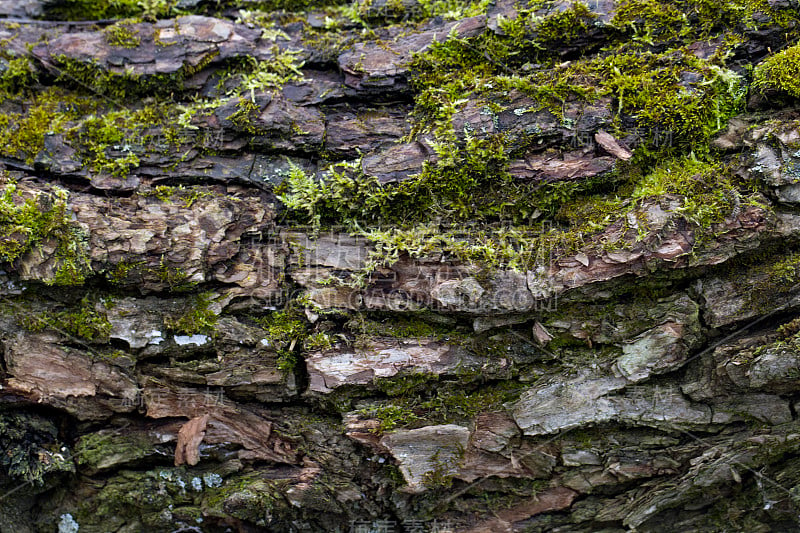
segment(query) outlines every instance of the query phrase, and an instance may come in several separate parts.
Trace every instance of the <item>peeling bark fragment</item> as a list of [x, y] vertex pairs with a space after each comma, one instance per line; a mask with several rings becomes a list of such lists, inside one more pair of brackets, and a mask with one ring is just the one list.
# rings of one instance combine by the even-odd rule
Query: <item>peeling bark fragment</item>
[[174, 463], [177, 467], [185, 463], [192, 467], [198, 463], [200, 458], [199, 447], [205, 436], [206, 426], [210, 416], [206, 414], [192, 419], [181, 427], [178, 433], [178, 439], [175, 451]]
[[329, 393], [339, 387], [346, 385], [370, 385], [378, 378], [389, 378], [407, 373], [424, 373], [434, 375], [442, 375], [477, 368], [481, 365], [477, 358], [462, 349], [428, 339], [407, 340], [401, 341], [376, 341], [354, 352], [350, 351], [331, 350], [310, 355], [307, 359], [307, 365], [311, 391]]
[[211, 61], [218, 62], [229, 58], [253, 55], [265, 59], [270, 58], [271, 43], [264, 43], [259, 40], [259, 31], [216, 18], [191, 15], [172, 20], [163, 20], [156, 23], [136, 23], [129, 25], [140, 43], [133, 47], [108, 46], [106, 35], [100, 31], [90, 31], [66, 34], [34, 48], [33, 55], [47, 68], [57, 64], [60, 57], [95, 65], [101, 69], [120, 75], [139, 76], [150, 76], [158, 74], [174, 74], [185, 69], [191, 69]]
[[427, 490], [426, 484], [432, 486], [457, 473], [459, 464], [467, 447], [470, 432], [467, 428], [452, 424], [432, 426], [411, 430], [401, 430], [390, 433], [381, 440], [381, 444], [396, 458], [407, 484], [402, 490], [412, 493], [419, 493]]
[[134, 411], [139, 391], [136, 382], [128, 373], [107, 361], [95, 360], [86, 352], [61, 346], [62, 340], [59, 336], [19, 334], [3, 342], [4, 357], [7, 373], [2, 385], [4, 392], [21, 396], [34, 402], [41, 403], [64, 409], [85, 420], [97, 420], [107, 418], [115, 412], [129, 412]]
[[417, 33], [412, 33], [387, 42], [376, 42], [358, 43], [349, 50], [339, 56], [338, 63], [345, 75], [345, 82], [347, 86], [367, 94], [375, 92], [388, 93], [407, 91], [408, 85], [409, 65], [414, 53], [424, 51], [431, 43], [445, 41], [453, 31], [460, 37], [471, 37], [479, 34], [485, 27], [485, 17], [475, 17], [448, 23]]
[[247, 407], [229, 401], [214, 392], [204, 393], [191, 388], [161, 387], [149, 382], [142, 391], [147, 416], [151, 418], [182, 417], [195, 418], [209, 415], [204, 441], [210, 444], [220, 444], [235, 443], [242, 447], [237, 453], [239, 458], [245, 460], [265, 460], [280, 463], [297, 464], [298, 454], [289, 442], [272, 434], [273, 423], [267, 418], [268, 413], [261, 409]]
[[578, 493], [566, 487], [554, 487], [544, 491], [531, 500], [498, 512], [496, 518], [485, 521], [462, 531], [466, 533], [502, 533], [515, 531], [513, 523], [522, 521], [539, 514], [547, 512], [564, 510], [569, 507], [578, 495]]

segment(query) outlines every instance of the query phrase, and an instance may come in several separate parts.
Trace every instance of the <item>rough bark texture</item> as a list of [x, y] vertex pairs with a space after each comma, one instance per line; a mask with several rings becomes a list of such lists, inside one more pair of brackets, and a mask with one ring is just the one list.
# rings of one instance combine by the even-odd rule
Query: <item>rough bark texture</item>
[[118, 532], [155, 531], [368, 531], [557, 532], [796, 531], [800, 524], [800, 110], [799, 6], [795, 0], [731, 3], [636, 1], [392, 1], [220, 2], [0, 1], [0, 199], [0, 531]]

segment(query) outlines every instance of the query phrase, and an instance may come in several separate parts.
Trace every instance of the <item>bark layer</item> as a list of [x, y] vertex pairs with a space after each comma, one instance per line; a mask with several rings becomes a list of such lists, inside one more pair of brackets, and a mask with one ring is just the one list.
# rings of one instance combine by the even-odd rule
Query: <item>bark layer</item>
[[0, 53], [0, 498], [0, 531], [270, 531], [427, 530], [446, 522], [454, 531], [791, 531], [799, 525], [800, 367], [800, 130], [796, 2], [733, 3], [714, 9], [701, 2], [513, 2], [356, 1], [346, 7], [337, 2], [120, 2], [93, 8], [88, 2], [0, 2], [0, 39], [9, 46]]

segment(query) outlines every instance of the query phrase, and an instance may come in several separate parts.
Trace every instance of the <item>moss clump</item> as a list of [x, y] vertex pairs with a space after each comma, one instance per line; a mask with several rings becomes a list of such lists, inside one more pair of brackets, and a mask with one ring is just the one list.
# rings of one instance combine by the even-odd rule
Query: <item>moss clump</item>
[[409, 394], [422, 386], [433, 386], [433, 382], [437, 380], [438, 376], [434, 374], [420, 372], [402, 376], [384, 379], [375, 378], [374, 383], [377, 389], [391, 397], [396, 396], [404, 396]]
[[254, 135], [258, 133], [258, 129], [254, 124], [261, 110], [254, 100], [242, 97], [236, 104], [236, 111], [230, 117], [231, 122], [240, 129]]
[[267, 339], [277, 352], [278, 356], [278, 368], [285, 372], [292, 372], [299, 362], [302, 352], [323, 351], [333, 347], [333, 340], [329, 334], [324, 331], [313, 331], [306, 319], [302, 310], [295, 307], [290, 307], [285, 310], [275, 312], [265, 317], [260, 317], [255, 319], [260, 326], [265, 329]]
[[[171, 292], [184, 292], [192, 290], [197, 286], [197, 282], [191, 281], [189, 275], [182, 269], [178, 267], [174, 267], [167, 264], [162, 257], [158, 267], [152, 267], [145, 269], [144, 275], [153, 275], [161, 282], [167, 285]], [[134, 269], [137, 266], [133, 265]]]
[[531, 20], [536, 40], [545, 46], [558, 46], [572, 41], [587, 31], [598, 16], [591, 12], [586, 4], [579, 2], [574, 2], [569, 9], [542, 17], [533, 16]]
[[374, 418], [379, 420], [379, 426], [373, 430], [374, 433], [381, 434], [399, 427], [405, 427], [413, 425], [420, 420], [413, 410], [407, 407], [391, 404], [362, 409], [359, 412], [360, 415]]
[[195, 188], [187, 188], [182, 185], [175, 187], [161, 185], [142, 192], [142, 196], [149, 197], [154, 197], [165, 203], [171, 203], [179, 201], [187, 208], [191, 208], [194, 203], [198, 200], [211, 197], [212, 193], [206, 190]]
[[10, 57], [7, 59], [0, 56], [0, 90], [12, 93], [16, 93], [29, 87], [36, 82], [38, 78], [38, 74], [34, 66], [29, 57], [24, 56], [22, 57]]
[[218, 317], [216, 313], [211, 309], [213, 293], [208, 292], [195, 295], [189, 303], [186, 311], [181, 315], [175, 318], [166, 318], [164, 322], [167, 328], [176, 332], [187, 335], [204, 334], [208, 335], [213, 334]]
[[619, 4], [611, 21], [613, 25], [621, 29], [630, 31], [636, 39], [640, 39], [646, 42], [652, 42], [677, 38], [683, 31], [691, 31], [692, 26], [687, 23], [687, 15], [677, 6], [671, 3], [663, 3], [656, 0], [624, 0]]
[[672, 2], [657, 0], [624, 0], [617, 5], [611, 24], [624, 32], [625, 37], [631, 37], [638, 43], [648, 46], [670, 42], [680, 42], [685, 44], [711, 38], [716, 35], [733, 31], [741, 33], [750, 29], [775, 25], [790, 26], [797, 18], [797, 14], [787, 5], [780, 7], [774, 7], [764, 0], [734, 0], [723, 2], [716, 2], [712, 0], [680, 0]]
[[800, 98], [800, 44], [788, 48], [771, 56], [758, 65], [754, 70], [753, 88], [759, 92], [772, 91], [777, 91], [785, 93], [795, 98]]
[[12, 157], [25, 161], [28, 165], [32, 165], [37, 155], [42, 151], [45, 135], [65, 132], [68, 121], [77, 117], [78, 108], [64, 113], [60, 98], [69, 99], [61, 90], [53, 89], [37, 95], [27, 107], [25, 112], [0, 114], [0, 153], [8, 157]]
[[111, 46], [127, 48], [137, 48], [141, 43], [141, 39], [138, 35], [139, 31], [132, 28], [130, 24], [121, 21], [106, 28], [104, 32], [107, 41]]
[[[53, 59], [60, 72], [57, 81], [71, 85], [74, 89], [101, 96], [122, 100], [128, 97], [150, 94], [162, 94], [183, 91], [185, 78], [200, 69], [204, 64], [191, 68], [185, 67], [175, 73], [141, 76], [128, 73], [117, 74], [100, 67], [96, 62], [85, 62], [62, 55], [57, 55]], [[211, 54], [207, 60], [214, 59]]]
[[265, 526], [265, 517], [271, 517], [281, 513], [289, 505], [283, 494], [288, 487], [290, 481], [282, 479], [269, 479], [264, 474], [257, 472], [251, 472], [226, 481], [222, 486], [212, 492], [203, 502], [203, 509], [206, 515], [228, 519], [232, 517]]
[[358, 414], [365, 417], [371, 417], [379, 420], [380, 424], [376, 432], [384, 432], [398, 427], [411, 428], [434, 424], [459, 423], [470, 423], [480, 412], [489, 412], [503, 409], [502, 405], [516, 400], [524, 389], [524, 384], [511, 381], [489, 385], [483, 385], [473, 390], [466, 388], [463, 383], [448, 382], [440, 379], [437, 387], [420, 388], [415, 385], [410, 387], [398, 387], [397, 392], [401, 393], [385, 402], [361, 409]]
[[21, 315], [18, 319], [20, 325], [31, 331], [42, 331], [49, 328], [93, 342], [102, 343], [108, 342], [112, 326], [104, 312], [97, 310], [98, 306], [96, 301], [86, 295], [76, 308], [47, 313]]
[[168, 17], [179, 13], [175, 6], [179, 3], [175, 0], [102, 0], [98, 1], [92, 0], [65, 0], [45, 6], [47, 19], [64, 20], [98, 20], [116, 18], [141, 17], [151, 20]]
[[277, 311], [265, 317], [260, 317], [256, 320], [265, 330], [270, 343], [280, 350], [295, 345], [306, 337], [308, 333], [309, 325], [300, 309], [292, 308], [282, 311]]
[[53, 188], [51, 192], [27, 191], [18, 189], [17, 184], [5, 177], [0, 176], [0, 257], [0, 262], [12, 262], [47, 241], [55, 241], [56, 246], [55, 255], [59, 263], [53, 279], [46, 281], [60, 285], [71, 285], [83, 283], [86, 275], [91, 271], [87, 255], [88, 245], [83, 234], [72, 222], [67, 201], [67, 192], [59, 188]]
[[[129, 133], [124, 126], [136, 124], [132, 113], [125, 111], [114, 111], [98, 117], [90, 116], [83, 121], [78, 132], [78, 139], [85, 148], [85, 156], [94, 172], [106, 172], [118, 177], [126, 176], [131, 168], [139, 166], [139, 158], [124, 141]], [[125, 154], [120, 157], [114, 157], [109, 154], [109, 149], [122, 146], [122, 150], [116, 150]]]
[[[192, 513], [192, 508], [205, 507], [227, 484], [220, 487], [222, 480], [221, 476], [212, 472], [165, 467], [160, 469], [144, 471], [123, 470], [105, 478], [102, 485], [94, 496], [81, 501], [75, 519], [81, 526], [81, 530], [115, 530], [127, 525], [150, 531], [171, 531], [186, 526], [181, 518]], [[212, 507], [208, 510], [216, 516], [221, 516], [222, 507]]]
[[242, 79], [239, 88], [244, 94], [273, 89], [278, 89], [290, 82], [302, 80], [303, 76], [301, 69], [303, 65], [303, 61], [298, 61], [297, 57], [301, 53], [281, 49], [275, 44], [271, 49], [272, 56], [269, 60], [259, 61], [249, 57], [240, 62], [239, 69], [234, 69], [230, 75], [241, 74]]
[[557, 110], [568, 100], [593, 102], [607, 96], [616, 100], [616, 120], [623, 133], [625, 120], [634, 119], [636, 127], [671, 133], [672, 142], [680, 148], [691, 147], [706, 143], [711, 135], [722, 127], [729, 118], [742, 110], [746, 92], [742, 78], [721, 66], [716, 58], [700, 59], [686, 49], [672, 49], [662, 53], [642, 52], [634, 48], [622, 46], [610, 54], [538, 71], [526, 77], [504, 80], [504, 82], [529, 94], [541, 102], [542, 106]]
[[[633, 173], [620, 191], [623, 195], [614, 197], [602, 196], [589, 196], [565, 202], [558, 211], [557, 218], [569, 224], [571, 233], [579, 233], [587, 237], [618, 221], [622, 221], [626, 238], [616, 243], [604, 243], [605, 247], [629, 247], [649, 236], [651, 231], [641, 209], [647, 202], [658, 201], [668, 195], [679, 197], [681, 204], [674, 210], [695, 228], [695, 246], [700, 246], [712, 236], [714, 226], [735, 215], [749, 205], [760, 205], [751, 185], [743, 182], [734, 175], [731, 169], [709, 157], [704, 160], [690, 157], [665, 160], [647, 173]], [[628, 235], [629, 231], [635, 229], [634, 235]]]
[[791, 287], [800, 282], [800, 253], [793, 253], [788, 256], [772, 264], [769, 268], [767, 282], [771, 287]]
[[92, 304], [86, 297], [81, 303], [80, 307], [75, 311], [65, 311], [57, 315], [55, 324], [61, 324], [66, 331], [84, 339], [95, 342], [107, 342], [112, 326], [104, 312], [97, 312], [97, 306]]
[[527, 203], [518, 203], [527, 189], [514, 183], [506, 168], [508, 158], [501, 137], [493, 137], [486, 139], [469, 138], [462, 148], [448, 141], [435, 144], [439, 157], [435, 163], [426, 162], [419, 175], [398, 185], [381, 186], [375, 177], [364, 176], [358, 164], [336, 165], [328, 169], [320, 180], [306, 174], [298, 167], [293, 165], [288, 178], [277, 191], [281, 200], [298, 220], [318, 227], [323, 224], [366, 222], [372, 225], [383, 222], [393, 224], [430, 220], [488, 222], [500, 220], [523, 219], [531, 215], [534, 209]]

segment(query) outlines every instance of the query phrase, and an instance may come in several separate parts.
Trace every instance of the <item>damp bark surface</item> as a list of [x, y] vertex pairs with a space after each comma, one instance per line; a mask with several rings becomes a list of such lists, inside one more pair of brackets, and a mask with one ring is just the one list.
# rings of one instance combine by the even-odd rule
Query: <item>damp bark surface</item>
[[270, 531], [647, 532], [796, 531], [800, 523], [800, 230], [800, 5], [794, 0], [724, 2], [439, 0], [170, 1], [0, 0], [0, 463], [0, 532], [32, 532]]

